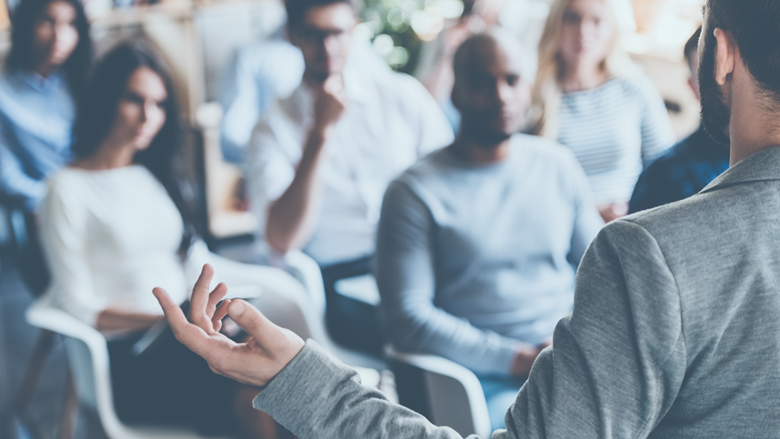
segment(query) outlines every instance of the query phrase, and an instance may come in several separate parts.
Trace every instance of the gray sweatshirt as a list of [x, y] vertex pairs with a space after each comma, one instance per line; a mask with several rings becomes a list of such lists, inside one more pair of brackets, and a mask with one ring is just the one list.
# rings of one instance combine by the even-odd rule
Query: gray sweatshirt
[[[755, 154], [728, 170], [701, 193], [686, 200], [628, 217], [605, 226], [586, 252], [576, 278], [574, 312], [556, 326], [553, 347], [542, 352], [506, 418], [508, 429], [495, 432], [493, 439], [548, 438], [780, 438], [780, 200], [780, 147]], [[459, 438], [453, 429], [434, 427], [421, 416], [388, 402], [381, 394], [357, 384], [354, 371], [333, 361], [311, 342], [254, 400], [255, 407], [267, 412], [301, 439]]]
[[413, 166], [389, 186], [385, 196], [379, 225], [376, 258], [376, 274], [386, 335], [395, 348], [401, 351], [431, 353], [445, 357], [482, 374], [507, 375], [520, 343], [539, 344], [552, 336], [556, 323], [571, 311], [576, 267], [589, 244], [604, 224], [591, 201], [587, 179], [575, 157], [564, 147], [540, 137], [518, 135], [512, 138], [510, 155], [499, 163], [475, 165], [458, 158], [448, 149], [435, 152]]

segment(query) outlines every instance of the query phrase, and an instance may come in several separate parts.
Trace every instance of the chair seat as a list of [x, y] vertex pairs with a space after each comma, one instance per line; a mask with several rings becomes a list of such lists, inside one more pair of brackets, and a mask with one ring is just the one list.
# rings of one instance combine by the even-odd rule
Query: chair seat
[[202, 439], [232, 439], [228, 437], [208, 436], [208, 437], [200, 435], [192, 430], [180, 428], [175, 428], [135, 427], [125, 426], [125, 431], [123, 435], [119, 436], [113, 436], [112, 439]]
[[414, 370], [414, 377], [403, 373], [395, 375], [400, 397], [403, 389], [409, 386], [422, 387], [413, 389], [412, 399], [423, 399], [424, 401], [407, 401], [416, 405], [423, 403], [420, 407], [409, 407], [413, 409], [424, 410], [430, 421], [437, 425], [451, 427], [464, 437], [474, 434], [487, 439], [491, 434], [490, 419], [482, 387], [476, 375], [465, 367], [439, 356], [426, 354], [402, 353], [388, 346], [385, 353], [391, 360]]

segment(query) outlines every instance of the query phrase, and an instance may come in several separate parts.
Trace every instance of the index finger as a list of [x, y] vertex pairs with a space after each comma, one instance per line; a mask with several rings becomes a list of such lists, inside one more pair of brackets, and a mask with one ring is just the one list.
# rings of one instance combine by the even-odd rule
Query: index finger
[[208, 353], [211, 340], [207, 334], [197, 326], [190, 323], [182, 310], [170, 297], [164, 289], [158, 287], [152, 291], [163, 309], [166, 318], [177, 340], [194, 352], [208, 361]]
[[158, 287], [153, 289], [153, 293], [161, 306], [168, 322], [174, 332], [181, 331], [190, 324], [180, 306], [175, 303], [164, 289]]
[[190, 307], [189, 316], [192, 317], [194, 316], [205, 315], [209, 297], [209, 287], [214, 274], [214, 270], [212, 266], [208, 264], [205, 264], [200, 275], [193, 288], [193, 291], [190, 300]]

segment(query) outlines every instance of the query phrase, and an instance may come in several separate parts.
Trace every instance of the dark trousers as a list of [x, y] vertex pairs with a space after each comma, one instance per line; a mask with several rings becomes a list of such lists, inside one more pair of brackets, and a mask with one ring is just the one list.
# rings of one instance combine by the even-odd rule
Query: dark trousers
[[384, 341], [378, 307], [340, 294], [335, 289], [336, 281], [364, 275], [372, 272], [372, 257], [369, 256], [352, 261], [336, 264], [321, 268], [326, 296], [326, 322], [329, 333], [335, 342], [345, 347], [373, 355], [382, 358]]
[[171, 333], [162, 335], [154, 346], [139, 356], [132, 352], [132, 346], [141, 338], [141, 334], [108, 343], [114, 403], [118, 417], [124, 422], [130, 424], [181, 426], [193, 428], [206, 435], [235, 434], [234, 398], [238, 385], [231, 380], [213, 373], [205, 361], [176, 340]]

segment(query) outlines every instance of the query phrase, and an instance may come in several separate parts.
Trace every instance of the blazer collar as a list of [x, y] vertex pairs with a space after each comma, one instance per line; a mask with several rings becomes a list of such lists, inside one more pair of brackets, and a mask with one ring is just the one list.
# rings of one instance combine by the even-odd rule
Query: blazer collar
[[780, 146], [764, 150], [756, 153], [743, 160], [730, 168], [714, 180], [700, 192], [702, 193], [709, 192], [739, 184], [757, 181], [776, 180], [780, 180]]

